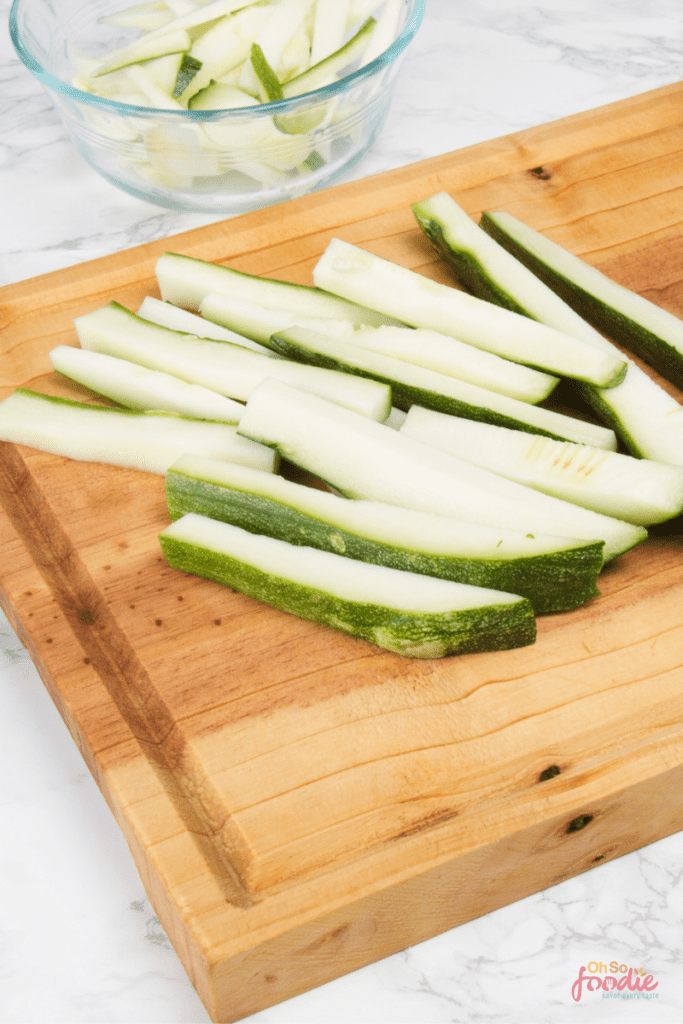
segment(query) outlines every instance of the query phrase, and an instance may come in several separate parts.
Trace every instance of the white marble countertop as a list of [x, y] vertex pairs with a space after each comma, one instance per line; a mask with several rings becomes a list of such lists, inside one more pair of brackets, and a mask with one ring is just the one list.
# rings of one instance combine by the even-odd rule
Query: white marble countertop
[[[28, 657], [5, 621], [0, 619], [0, 765], [3, 842], [0, 857], [0, 1021], [9, 1024], [199, 1023], [209, 1020], [151, 909], [122, 837]], [[679, 1021], [683, 1019], [683, 832], [249, 1018], [262, 1024], [293, 1022], [411, 1022], [478, 1022]], [[424, 23], [408, 54], [387, 125], [376, 147], [348, 177], [359, 178], [642, 92], [683, 78], [683, 18], [678, 0], [428, 0]], [[134, 199], [101, 180], [76, 154], [47, 98], [16, 58], [4, 27], [0, 43], [2, 71], [0, 160], [0, 285], [19, 280], [210, 222], [211, 217], [170, 212]], [[647, 969], [658, 983], [651, 999], [611, 1000], [585, 990], [577, 1003], [571, 989], [582, 964], [613, 961]]]

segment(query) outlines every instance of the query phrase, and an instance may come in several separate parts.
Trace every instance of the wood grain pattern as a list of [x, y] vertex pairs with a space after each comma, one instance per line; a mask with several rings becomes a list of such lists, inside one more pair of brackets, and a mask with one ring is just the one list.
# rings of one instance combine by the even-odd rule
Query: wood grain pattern
[[[601, 574], [601, 596], [572, 613], [543, 617], [534, 647], [437, 661], [410, 662], [331, 630], [285, 615], [217, 585], [173, 571], [163, 561], [156, 536], [168, 521], [160, 477], [71, 461], [4, 443], [0, 449], [1, 542], [0, 597], [125, 834], [151, 901], [214, 1021], [239, 1018], [674, 831], [683, 825], [683, 697], [680, 686], [683, 639], [683, 543], [679, 522], [665, 525]], [[48, 351], [57, 344], [76, 344], [73, 318], [114, 298], [133, 309], [155, 289], [153, 263], [165, 249], [228, 263], [239, 269], [306, 283], [329, 238], [337, 235], [446, 283], [450, 277], [415, 225], [409, 204], [445, 188], [474, 216], [485, 208], [505, 208], [661, 305], [683, 315], [683, 131], [679, 123], [683, 85], [675, 85], [634, 99], [2, 289], [0, 293], [0, 394], [26, 383], [52, 393], [75, 393], [50, 373]]]

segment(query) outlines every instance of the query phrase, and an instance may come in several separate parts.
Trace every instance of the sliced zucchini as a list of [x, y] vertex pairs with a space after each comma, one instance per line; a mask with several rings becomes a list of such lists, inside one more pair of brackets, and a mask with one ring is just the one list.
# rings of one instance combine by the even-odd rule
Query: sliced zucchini
[[[188, 110], [223, 110], [259, 106], [259, 100], [235, 86], [219, 81], [211, 80], [210, 84], [200, 90], [192, 96], [188, 103]], [[246, 142], [249, 138], [250, 126], [245, 124], [242, 128], [242, 141]], [[237, 139], [236, 129], [232, 129]]]
[[259, 84], [260, 90], [260, 97], [263, 102], [280, 101], [283, 97], [282, 87], [279, 80], [258, 43], [254, 42], [251, 47], [250, 56], [251, 64]]
[[145, 61], [171, 54], [186, 52], [190, 50], [192, 42], [187, 32], [179, 29], [161, 34], [151, 33], [145, 35], [124, 48], [113, 52], [91, 72], [91, 77], [96, 78], [114, 71]]
[[610, 279], [596, 269], [550, 240], [539, 235], [508, 214], [495, 212], [484, 214], [482, 225], [488, 233], [514, 252], [522, 261], [530, 265], [534, 272], [573, 309], [596, 328], [640, 357], [678, 387], [683, 389], [683, 321], [645, 298]]
[[378, 326], [383, 323], [397, 323], [394, 319], [313, 287], [254, 276], [220, 265], [173, 253], [164, 253], [156, 264], [156, 274], [163, 299], [196, 312], [205, 296], [213, 292], [235, 296], [267, 308], [284, 309], [309, 316], [348, 320], [355, 325]]
[[291, 79], [281, 87], [284, 98], [289, 98], [307, 93], [337, 81], [341, 71], [351, 64], [361, 56], [370, 38], [376, 23], [374, 18], [369, 17], [349, 40], [334, 52], [314, 64], [299, 75]]
[[[473, 221], [448, 193], [442, 192], [413, 204], [412, 209], [418, 224], [442, 259], [447, 263], [458, 283], [470, 294], [523, 315], [539, 319], [519, 297], [527, 289], [532, 289], [527, 269]], [[539, 281], [535, 295], [536, 302], [543, 302], [545, 288]], [[588, 328], [588, 341], [593, 332]], [[569, 334], [564, 327], [556, 327]]]
[[339, 239], [333, 239], [313, 271], [315, 284], [349, 300], [378, 310], [414, 327], [430, 328], [501, 356], [552, 374], [589, 382], [604, 387], [615, 386], [626, 373], [625, 358], [595, 348], [518, 314], [436, 282]]
[[262, 346], [268, 346], [271, 336], [278, 331], [295, 326], [302, 326], [334, 337], [351, 339], [355, 333], [353, 324], [349, 320], [313, 317], [283, 309], [268, 308], [233, 296], [210, 293], [202, 301], [199, 308], [204, 320], [234, 331], [251, 339]]
[[67, 346], [58, 346], [49, 353], [54, 370], [129, 409], [151, 410], [173, 412], [186, 417], [237, 424], [245, 406], [205, 387], [188, 383], [169, 374], [143, 367], [130, 361], [93, 351]]
[[283, 84], [303, 71], [311, 64], [311, 34], [309, 28], [309, 14], [300, 23], [295, 33], [281, 52], [278, 67], [278, 77]]
[[616, 388], [606, 390], [582, 386], [581, 393], [605, 423], [611, 425], [629, 451], [635, 456], [675, 465], [683, 465], [683, 406], [630, 360], [627, 378]]
[[535, 404], [546, 399], [558, 383], [558, 378], [541, 372], [431, 330], [422, 328], [415, 329], [385, 325], [378, 328], [361, 328], [346, 336], [354, 345], [450, 376], [527, 403]]
[[329, 552], [297, 546], [267, 536], [251, 534], [235, 526], [190, 513], [170, 525], [159, 537], [164, 556], [172, 567], [213, 580], [294, 615], [331, 626], [402, 656], [416, 658], [440, 658], [448, 655], [507, 649], [535, 642], [535, 622], [529, 602], [522, 597], [446, 581], [340, 557]]
[[669, 520], [683, 512], [683, 468], [612, 452], [590, 446], [558, 441], [484, 423], [444, 416], [413, 405], [400, 429], [407, 436], [490, 470], [517, 482], [578, 505], [629, 522], [645, 526]]
[[240, 434], [276, 448], [287, 459], [317, 475], [347, 497], [381, 501], [495, 527], [605, 542], [604, 558], [609, 560], [647, 537], [645, 529], [598, 514], [541, 493], [413, 440], [401, 433], [319, 398], [271, 379], [263, 382], [251, 395], [238, 428]]
[[253, 533], [263, 533], [294, 544], [319, 548], [350, 558], [459, 582], [519, 594], [529, 599], [537, 615], [572, 608], [597, 595], [596, 580], [602, 564], [602, 544], [536, 535], [457, 521], [451, 518], [371, 501], [354, 501], [252, 469], [188, 455], [180, 458], [166, 474], [166, 498], [171, 519], [193, 512], [236, 525]]
[[391, 410], [387, 418], [384, 422], [384, 424], [396, 430], [400, 429], [407, 416], [407, 412], [392, 406]]
[[162, 0], [149, 0], [151, 1], [135, 5], [99, 19], [102, 23], [127, 28], [138, 29], [143, 33], [165, 25], [173, 19], [173, 14]]
[[355, 346], [421, 366], [519, 400], [534, 404], [546, 398], [558, 383], [558, 378], [510, 361], [433, 331], [386, 325], [376, 328], [356, 328], [348, 321], [306, 316], [285, 310], [268, 309], [233, 297], [209, 293], [202, 302], [199, 309], [205, 319], [238, 332], [263, 345], [268, 345], [273, 334], [297, 326], [349, 342]]
[[146, 34], [145, 38], [155, 38], [172, 30], [184, 30], [189, 32], [201, 26], [241, 11], [246, 8], [260, 5], [261, 0], [211, 0], [211, 2], [197, 6], [193, 5], [191, 9], [179, 14], [168, 24], [158, 29], [153, 30]]
[[[271, 117], [260, 114], [256, 108], [262, 107], [258, 100], [234, 85], [212, 81], [208, 86], [197, 93], [189, 100], [188, 107], [192, 110], [215, 110], [251, 108], [256, 116], [237, 119], [235, 123], [207, 122], [202, 125], [202, 131], [208, 146], [230, 151], [230, 161], [234, 167], [253, 177], [258, 177], [264, 168], [272, 174], [274, 169], [288, 171], [300, 165], [310, 153], [310, 146], [306, 138], [289, 138], [278, 129]], [[253, 159], [254, 153], [258, 154], [258, 162]]]
[[169, 303], [147, 295], [136, 314], [143, 319], [178, 332], [212, 340], [230, 342], [266, 354], [270, 353], [267, 347], [209, 320]]
[[377, 23], [361, 62], [366, 64], [377, 58], [386, 51], [398, 35], [401, 15], [404, 8], [402, 0], [385, 0], [378, 18]]
[[378, 5], [375, 0], [350, 0], [347, 22], [347, 31], [360, 21], [362, 21], [375, 11]]
[[232, 425], [185, 418], [173, 414], [109, 408], [47, 396], [23, 389], [19, 389], [0, 403], [0, 439], [77, 460], [106, 463], [161, 474], [184, 453], [188, 452], [218, 459], [238, 462], [271, 473], [278, 463], [271, 449], [245, 440]]
[[180, 52], [168, 54], [146, 62], [143, 69], [151, 82], [167, 96], [172, 95], [174, 86], [180, 69], [188, 54]]
[[[505, 218], [509, 235], [495, 227], [493, 221], [500, 214], [485, 214], [478, 229], [449, 196], [443, 193], [419, 204], [419, 221], [443, 255], [460, 276], [461, 283], [492, 301], [537, 320], [600, 349], [618, 354], [619, 350], [584, 320], [533, 272], [539, 265], [511, 235], [515, 219]], [[614, 388], [602, 389], [587, 384], [577, 385], [583, 397], [603, 421], [613, 428], [623, 443], [634, 456], [679, 465], [683, 464], [683, 408], [632, 361], [627, 359], [628, 369], [625, 379]], [[534, 238], [534, 247], [544, 246], [546, 239], [524, 226], [525, 236]], [[446, 250], [452, 248], [452, 255], [448, 256]]]
[[[134, 63], [127, 71], [128, 77], [147, 99], [147, 104], [158, 109], [183, 110], [181, 103], [171, 95], [171, 90], [167, 91], [159, 85], [155, 75], [149, 70], [149, 64], [154, 62]], [[172, 151], [177, 148], [186, 149], [186, 145], [178, 147], [171, 142], [175, 134], [173, 130], [161, 125], [154, 125], [145, 134], [146, 148], [151, 159], [153, 154], [165, 163], [171, 163], [176, 154]], [[190, 127], [184, 143], [187, 143], [194, 132]], [[159, 147], [160, 140], [165, 143], [164, 150]]]
[[[270, 66], [279, 74], [282, 59], [293, 39], [297, 39], [314, 0], [280, 0], [268, 7], [268, 18], [253, 40], [262, 51]], [[237, 81], [239, 86], [253, 92], [258, 92], [260, 83], [251, 61], [247, 59], [241, 69]]]
[[241, 9], [230, 15], [221, 18], [212, 25], [193, 43], [191, 55], [202, 63], [202, 67], [179, 96], [180, 101], [191, 107], [193, 97], [212, 82], [231, 72], [239, 67], [249, 55], [251, 43], [268, 18], [268, 5], [263, 3], [254, 3], [249, 7], [242, 5]]
[[592, 443], [599, 447], [616, 448], [616, 438], [611, 430], [520, 401], [394, 358], [360, 348], [345, 341], [341, 341], [304, 328], [296, 327], [274, 334], [270, 340], [271, 347], [283, 355], [316, 366], [377, 380], [391, 387], [393, 405], [406, 410], [415, 403], [453, 415], [494, 423], [556, 438]]
[[[606, 390], [586, 385], [580, 387], [581, 394], [602, 420], [613, 428], [629, 451], [635, 456], [683, 466], [683, 407], [632, 361], [628, 359], [628, 370], [625, 378], [618, 386]], [[555, 251], [556, 245], [514, 218], [500, 214], [487, 213], [482, 217], [481, 226], [499, 245], [498, 253], [507, 252], [517, 259], [517, 269], [510, 275], [508, 265], [496, 258], [496, 263], [487, 263], [487, 273], [495, 276], [501, 288], [501, 294], [514, 292], [515, 302], [524, 306], [528, 315], [588, 342], [605, 351], [619, 352], [606, 338], [587, 323], [553, 290], [543, 278], [545, 263], [534, 253]]]
[[340, 49], [343, 45], [349, 12], [349, 0], [316, 0], [314, 14], [311, 44], [310, 63], [314, 66]]
[[349, 404], [358, 412], [384, 421], [391, 405], [391, 391], [388, 385], [352, 377], [347, 374], [309, 366], [255, 352], [231, 343], [201, 339], [152, 324], [140, 318], [116, 302], [75, 319], [75, 327], [83, 348], [136, 362], [140, 365], [170, 374], [188, 382], [199, 384], [235, 400], [245, 401], [258, 382], [269, 376], [288, 381], [305, 390], [316, 389], [331, 400]]

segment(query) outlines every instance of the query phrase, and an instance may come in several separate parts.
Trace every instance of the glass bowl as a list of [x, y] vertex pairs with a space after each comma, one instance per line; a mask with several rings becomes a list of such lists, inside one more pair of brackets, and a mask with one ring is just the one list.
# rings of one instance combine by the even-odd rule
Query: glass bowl
[[402, 0], [399, 31], [391, 46], [364, 67], [344, 69], [344, 77], [314, 91], [288, 99], [225, 110], [160, 109], [101, 97], [71, 85], [79, 60], [99, 59], [132, 40], [136, 34], [103, 20], [127, 5], [125, 0], [14, 0], [10, 18], [11, 38], [22, 61], [43, 86], [60, 115], [77, 150], [97, 172], [113, 184], [139, 198], [170, 209], [235, 215], [289, 199], [331, 184], [351, 168], [372, 146], [385, 121], [403, 53], [422, 21], [425, 0]]

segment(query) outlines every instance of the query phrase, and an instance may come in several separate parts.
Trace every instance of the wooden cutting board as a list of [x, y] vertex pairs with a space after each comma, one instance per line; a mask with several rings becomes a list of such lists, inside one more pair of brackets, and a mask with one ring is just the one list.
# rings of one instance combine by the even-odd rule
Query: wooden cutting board
[[[679, 521], [653, 530], [651, 539], [603, 571], [600, 597], [572, 613], [543, 617], [534, 647], [423, 663], [405, 660], [333, 631], [280, 613], [217, 585], [170, 570], [161, 557], [156, 534], [168, 523], [160, 477], [78, 462], [3, 443], [0, 456], [2, 602], [124, 832], [152, 903], [213, 1020], [232, 1021], [671, 833], [683, 826], [683, 554]], [[0, 293], [0, 381], [5, 395], [20, 383], [73, 395], [49, 373], [48, 351], [58, 343], [76, 344], [72, 318], [115, 299], [134, 309], [155, 288], [154, 261], [166, 249], [293, 281], [310, 282], [312, 268], [331, 237], [338, 236], [444, 282], [450, 277], [415, 226], [409, 204], [445, 188], [474, 216], [487, 207], [508, 210], [673, 312], [683, 314], [683, 85], [674, 85], [630, 100], [4, 288]]]

